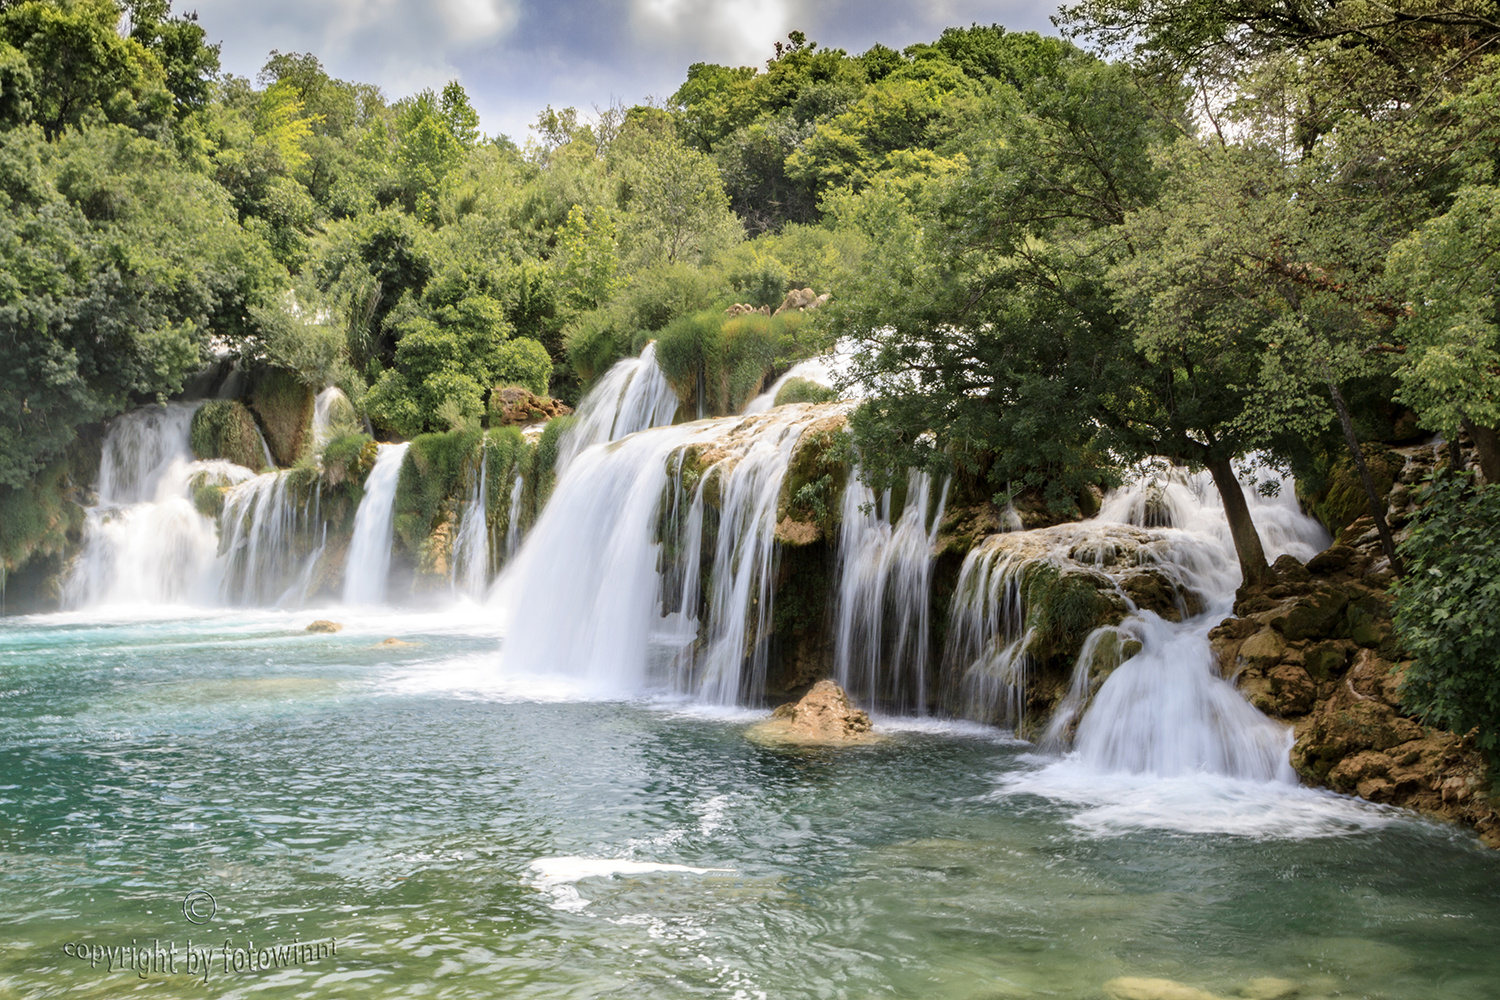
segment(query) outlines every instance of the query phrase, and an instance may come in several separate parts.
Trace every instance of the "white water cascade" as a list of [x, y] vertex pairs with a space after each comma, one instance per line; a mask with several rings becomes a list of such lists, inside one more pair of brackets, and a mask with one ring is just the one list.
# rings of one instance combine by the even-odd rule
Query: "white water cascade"
[[219, 523], [220, 557], [224, 565], [223, 596], [229, 604], [241, 606], [297, 606], [305, 601], [314, 569], [324, 550], [326, 527], [319, 518], [319, 495], [315, 490], [310, 497], [299, 495], [293, 487], [293, 473], [280, 471], [263, 474], [228, 490]]
[[194, 601], [217, 591], [221, 568], [217, 560], [218, 539], [214, 522], [200, 513], [193, 503], [194, 490], [205, 485], [230, 485], [254, 478], [251, 470], [221, 460], [195, 461], [189, 443], [190, 425], [199, 404], [173, 403], [148, 407], [121, 416], [110, 424], [103, 445], [97, 490], [98, 502], [88, 510], [84, 545], [64, 586], [64, 606], [173, 604]]
[[[640, 431], [606, 446], [587, 447], [560, 475], [554, 493], [514, 560], [497, 582], [495, 598], [509, 623], [501, 663], [506, 672], [549, 673], [603, 692], [633, 693], [650, 688], [676, 690], [719, 705], [759, 696], [765, 677], [767, 636], [775, 574], [777, 498], [795, 446], [807, 427], [840, 410], [832, 407], [790, 406], [756, 418], [729, 417]], [[700, 571], [711, 582], [705, 620], [697, 621]], [[683, 471], [689, 453], [698, 456], [702, 475]]]
[[942, 522], [947, 494], [946, 482], [934, 501], [931, 477], [915, 470], [909, 475], [904, 505], [893, 523], [891, 490], [878, 497], [858, 479], [858, 468], [851, 471], [843, 501], [838, 550], [839, 562], [834, 634], [834, 667], [838, 681], [854, 698], [903, 713], [926, 714], [928, 685], [929, 605], [937, 530]]
[[379, 604], [384, 601], [391, 556], [395, 499], [400, 472], [409, 444], [379, 444], [375, 464], [366, 481], [364, 494], [358, 507], [345, 570], [343, 600], [345, 604]]
[[[478, 470], [473, 486], [465, 503], [454, 538], [451, 570], [453, 591], [477, 600], [482, 599], [488, 588], [490, 568], [489, 534], [487, 512], [488, 486], [488, 437], [481, 446]], [[521, 484], [518, 476], [515, 483]]]
[[[1196, 595], [1203, 608], [1177, 624], [1148, 611], [1135, 611], [1121, 626], [1098, 630], [1083, 646], [1070, 689], [1050, 726], [1047, 742], [1061, 741], [1069, 724], [1078, 717], [1076, 757], [1094, 771], [1175, 775], [1204, 772], [1257, 780], [1294, 781], [1287, 759], [1291, 732], [1256, 711], [1218, 671], [1206, 634], [1230, 612], [1240, 573], [1222, 504], [1210, 477], [1173, 470], [1107, 496], [1098, 518], [1083, 523], [988, 539], [968, 555], [955, 594], [945, 662], [968, 683], [968, 695], [985, 711], [1001, 710], [1015, 725], [1021, 721], [1031, 636], [1022, 590], [1025, 574], [1040, 563], [1108, 576], [1123, 602], [1134, 611], [1127, 589], [1132, 575], [1147, 571], [1163, 575], [1180, 594]], [[1244, 493], [1269, 558], [1288, 553], [1305, 561], [1327, 544], [1326, 532], [1298, 509], [1289, 481], [1271, 498], [1249, 489]], [[1141, 649], [1113, 670], [1088, 705], [1090, 673], [1101, 648], [1134, 639]]]
[[561, 473], [580, 454], [593, 445], [618, 440], [638, 431], [671, 424], [680, 405], [678, 398], [656, 363], [656, 343], [652, 341], [646, 345], [639, 357], [622, 359], [610, 368], [579, 405], [576, 423], [560, 446], [556, 469]]
[[330, 386], [320, 391], [315, 398], [314, 409], [310, 428], [314, 451], [320, 452], [339, 429], [344, 427], [355, 428], [357, 420], [355, 411], [347, 396], [338, 387]]

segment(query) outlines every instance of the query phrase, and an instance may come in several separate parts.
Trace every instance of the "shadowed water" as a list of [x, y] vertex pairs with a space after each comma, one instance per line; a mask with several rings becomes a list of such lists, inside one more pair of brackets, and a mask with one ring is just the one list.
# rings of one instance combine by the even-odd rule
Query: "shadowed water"
[[[0, 995], [287, 997], [728, 997], [1099, 998], [1116, 977], [1168, 978], [1225, 998], [1267, 975], [1295, 983], [1299, 997], [1489, 998], [1499, 977], [1500, 858], [1459, 831], [1304, 788], [1197, 775], [1100, 777], [1075, 757], [1058, 764], [988, 728], [932, 722], [897, 724], [888, 742], [850, 752], [769, 750], [743, 738], [753, 714], [665, 700], [582, 702], [563, 680], [497, 671], [499, 635], [479, 617], [347, 613], [338, 635], [305, 635], [311, 613], [258, 612], [132, 620], [68, 615], [6, 621], [0, 633]], [[72, 953], [134, 942], [176, 946], [176, 972], [94, 967]], [[335, 942], [337, 952], [262, 969], [223, 970], [218, 949]], [[202, 925], [186, 920], [182, 900], [195, 888], [212, 894], [218, 910]], [[214, 948], [208, 982], [186, 973], [185, 945]], [[420, 645], [377, 647], [389, 635]]]

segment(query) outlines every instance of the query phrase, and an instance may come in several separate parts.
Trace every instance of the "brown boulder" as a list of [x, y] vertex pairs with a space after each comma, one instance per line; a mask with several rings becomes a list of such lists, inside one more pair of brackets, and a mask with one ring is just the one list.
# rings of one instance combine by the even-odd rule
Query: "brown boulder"
[[798, 703], [779, 706], [772, 718], [753, 727], [748, 735], [760, 742], [824, 746], [851, 745], [871, 742], [876, 739], [868, 714], [852, 706], [844, 690], [831, 680], [824, 679], [817, 682]]
[[306, 627], [305, 631], [309, 633], [322, 634], [327, 634], [336, 633], [342, 630], [342, 624], [327, 620], [316, 620]]

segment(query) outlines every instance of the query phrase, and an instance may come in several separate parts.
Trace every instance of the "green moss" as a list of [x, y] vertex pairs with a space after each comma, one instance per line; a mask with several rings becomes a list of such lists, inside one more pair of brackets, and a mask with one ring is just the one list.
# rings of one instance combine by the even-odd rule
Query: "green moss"
[[419, 435], [410, 442], [399, 476], [395, 501], [394, 526], [396, 538], [406, 551], [415, 556], [431, 534], [454, 510], [464, 495], [469, 475], [477, 465], [482, 434], [474, 429]]
[[[1320, 489], [1307, 499], [1312, 512], [1336, 538], [1358, 518], [1369, 514], [1369, 504], [1361, 478], [1348, 454], [1341, 454], [1333, 463]], [[1385, 502], [1404, 464], [1402, 457], [1378, 444], [1364, 444], [1362, 450], [1378, 495]]]
[[314, 392], [293, 374], [276, 368], [267, 368], [259, 375], [250, 398], [250, 407], [258, 419], [273, 458], [280, 467], [289, 467], [300, 458], [310, 439], [310, 426], [315, 400]]
[[1088, 635], [1099, 627], [1117, 622], [1123, 610], [1112, 597], [1107, 580], [1089, 573], [1061, 573], [1055, 565], [1038, 561], [1026, 569], [1022, 585], [1023, 603], [1026, 610], [1026, 627], [1035, 633], [1027, 652], [1038, 662], [1069, 661], [1076, 657]]
[[[849, 436], [844, 430], [841, 422], [830, 421], [823, 425], [816, 424], [803, 433], [792, 453], [778, 500], [777, 523], [787, 518], [815, 526], [819, 536], [832, 535], [841, 521], [841, 499], [847, 486], [852, 454]], [[806, 541], [816, 540], [804, 533]]]
[[199, 459], [223, 459], [256, 471], [262, 470], [265, 465], [264, 451], [254, 418], [248, 409], [237, 400], [214, 400], [203, 405], [195, 412], [190, 429], [190, 441], [193, 452]]
[[533, 457], [530, 481], [532, 485], [532, 509], [537, 513], [544, 507], [551, 494], [556, 482], [556, 466], [561, 438], [573, 425], [576, 418], [568, 416], [556, 418], [548, 422], [538, 440]]
[[838, 395], [835, 390], [805, 378], [789, 378], [777, 392], [772, 405], [779, 406], [797, 403], [822, 403], [834, 401]]

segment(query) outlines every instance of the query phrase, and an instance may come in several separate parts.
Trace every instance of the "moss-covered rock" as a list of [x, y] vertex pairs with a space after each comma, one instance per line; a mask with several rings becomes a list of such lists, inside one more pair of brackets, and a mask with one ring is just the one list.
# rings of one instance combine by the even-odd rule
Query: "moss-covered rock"
[[302, 457], [311, 440], [311, 424], [315, 403], [315, 392], [294, 375], [278, 368], [267, 368], [258, 374], [248, 403], [258, 420], [273, 458], [279, 467], [289, 467]]
[[239, 400], [214, 400], [204, 404], [194, 414], [190, 429], [190, 443], [195, 456], [201, 459], [223, 459], [256, 471], [265, 468], [265, 453], [260, 433], [252, 413]]
[[842, 497], [847, 486], [852, 455], [846, 430], [847, 420], [843, 414], [835, 414], [815, 422], [802, 433], [791, 455], [778, 498], [777, 513], [777, 539], [784, 545], [807, 545], [834, 534], [841, 520]]
[[[1326, 475], [1320, 489], [1304, 498], [1310, 511], [1336, 536], [1357, 519], [1369, 513], [1368, 499], [1357, 469], [1349, 455], [1339, 455]], [[1378, 494], [1385, 503], [1406, 461], [1400, 454], [1380, 444], [1368, 443], [1362, 446], [1362, 451]]]

